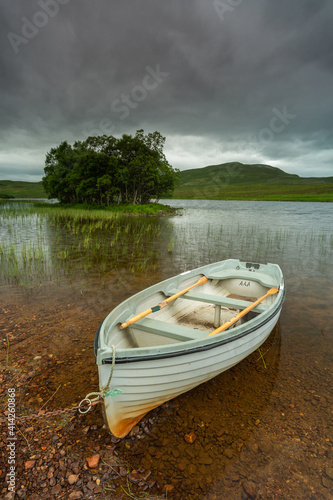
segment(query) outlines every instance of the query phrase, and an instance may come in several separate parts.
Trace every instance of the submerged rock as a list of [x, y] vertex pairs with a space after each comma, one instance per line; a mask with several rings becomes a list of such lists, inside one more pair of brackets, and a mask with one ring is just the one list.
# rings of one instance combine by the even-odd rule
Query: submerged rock
[[97, 467], [99, 463], [100, 457], [100, 455], [98, 454], [91, 456], [87, 458], [87, 461], [89, 468], [93, 469]]

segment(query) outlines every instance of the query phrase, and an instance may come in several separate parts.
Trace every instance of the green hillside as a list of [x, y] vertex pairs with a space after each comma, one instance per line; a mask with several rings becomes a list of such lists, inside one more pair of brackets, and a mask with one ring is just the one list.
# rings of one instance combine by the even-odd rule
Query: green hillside
[[295, 174], [289, 174], [276, 167], [258, 164], [250, 165], [235, 162], [218, 165], [213, 165], [202, 168], [187, 170], [180, 173], [180, 182], [174, 193], [174, 198], [189, 199], [224, 199], [257, 200], [304, 201], [333, 201], [333, 177], [319, 178], [320, 177], [303, 178]]
[[47, 198], [47, 194], [45, 192], [41, 182], [27, 182], [4, 180], [0, 180], [0, 199], [3, 195], [4, 197], [23, 198]]

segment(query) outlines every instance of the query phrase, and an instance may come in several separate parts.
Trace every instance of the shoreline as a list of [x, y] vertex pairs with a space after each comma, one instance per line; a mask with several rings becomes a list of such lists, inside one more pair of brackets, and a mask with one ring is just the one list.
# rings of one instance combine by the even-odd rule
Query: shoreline
[[[294, 197], [263, 197], [265, 196], [251, 197], [230, 196], [222, 197], [194, 197], [178, 196], [169, 199], [171, 200], [182, 200], [211, 201], [256, 201], [279, 202], [298, 202], [302, 203], [306, 202], [313, 203], [333, 203], [333, 194], [327, 196], [327, 199], [314, 199], [311, 197], [298, 197], [297, 195]], [[0, 202], [23, 202], [48, 203], [47, 198], [0, 198]], [[94, 206], [87, 209], [107, 210], [116, 212], [118, 205], [113, 205], [112, 207], [100, 206]], [[53, 204], [59, 207], [78, 208], [85, 208], [84, 204], [81, 206], [77, 204], [72, 206], [70, 205], [62, 205], [58, 203]], [[146, 205], [121, 205], [128, 208], [134, 207], [144, 207], [148, 205], [154, 205], [154, 202]], [[125, 214], [126, 210], [118, 210], [119, 212]], [[129, 213], [134, 215], [132, 209], [130, 209]], [[165, 208], [168, 205], [164, 205]], [[137, 215], [141, 215], [139, 212]]]

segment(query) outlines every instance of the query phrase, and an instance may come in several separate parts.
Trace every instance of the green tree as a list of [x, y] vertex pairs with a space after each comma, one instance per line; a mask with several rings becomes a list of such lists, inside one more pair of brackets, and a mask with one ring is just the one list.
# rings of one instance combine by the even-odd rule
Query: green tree
[[56, 148], [52, 148], [46, 156], [46, 165], [44, 170], [46, 175], [44, 176], [42, 181], [44, 189], [48, 194], [50, 198], [58, 198], [61, 202], [68, 203], [75, 200], [75, 188], [69, 180], [69, 175], [75, 163], [74, 154], [71, 146], [65, 141]]
[[112, 202], [138, 204], [148, 203], [152, 198], [158, 199], [172, 195], [179, 172], [172, 168], [167, 161], [163, 152], [165, 138], [158, 132], [150, 133], [145, 135], [143, 130], [137, 130], [135, 137], [125, 134], [119, 139], [109, 136], [88, 137], [84, 142], [76, 141], [72, 147], [65, 141], [56, 148], [52, 148], [46, 156], [45, 176], [43, 178], [43, 185], [50, 198], [55, 197], [64, 203], [95, 203], [108, 205]]

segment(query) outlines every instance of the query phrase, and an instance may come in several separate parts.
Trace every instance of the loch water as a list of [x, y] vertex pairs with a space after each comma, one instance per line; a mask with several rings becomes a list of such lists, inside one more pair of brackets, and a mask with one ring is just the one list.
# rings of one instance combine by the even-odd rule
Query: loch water
[[[286, 276], [287, 295], [278, 325], [261, 349], [227, 372], [151, 412], [149, 430], [142, 439], [127, 438], [118, 444], [118, 450], [134, 470], [149, 470], [158, 483], [171, 485], [168, 498], [207, 500], [253, 498], [292, 499], [333, 499], [332, 459], [333, 455], [332, 412], [333, 330], [333, 203], [316, 203], [185, 200], [161, 200], [179, 210], [178, 215], [163, 217], [138, 217], [118, 216], [109, 221], [58, 216], [25, 204], [2, 203], [0, 209], [0, 291], [3, 331], [12, 335], [11, 350], [19, 356], [41, 356], [51, 354], [61, 361], [47, 393], [37, 395], [46, 401], [61, 381], [63, 388], [52, 400], [53, 405], [60, 408], [77, 402], [88, 392], [97, 390], [98, 382], [93, 347], [95, 330], [108, 312], [123, 300], [144, 288], [184, 271], [229, 258], [237, 258], [247, 262], [279, 264]], [[189, 435], [196, 436], [192, 444], [184, 438]], [[33, 391], [29, 393], [30, 405], [34, 404]], [[0, 359], [5, 360], [6, 353], [3, 348]], [[151, 495], [162, 493], [152, 488]]]

